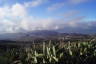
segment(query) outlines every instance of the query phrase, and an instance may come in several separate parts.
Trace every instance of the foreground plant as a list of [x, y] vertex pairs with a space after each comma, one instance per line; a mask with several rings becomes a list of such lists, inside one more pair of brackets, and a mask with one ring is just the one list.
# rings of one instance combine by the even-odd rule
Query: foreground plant
[[[61, 48], [59, 44], [55, 44], [55, 46], [52, 41], [49, 41], [49, 44], [45, 44], [47, 43], [45, 42], [44, 41], [41, 48], [37, 48], [35, 42], [33, 46], [34, 47], [24, 47], [18, 48], [6, 49], [8, 50], [1, 55], [3, 56], [0, 56], [0, 58], [1, 58], [5, 61], [3, 62], [2, 60], [2, 64], [31, 64], [38, 63], [40, 64], [45, 63], [49, 63], [53, 64], [57, 63], [72, 64], [94, 64], [96, 61], [96, 43], [94, 42], [69, 42], [63, 45], [62, 46]], [[1, 48], [0, 50], [2, 50]], [[60, 43], [61, 45], [61, 42]]]

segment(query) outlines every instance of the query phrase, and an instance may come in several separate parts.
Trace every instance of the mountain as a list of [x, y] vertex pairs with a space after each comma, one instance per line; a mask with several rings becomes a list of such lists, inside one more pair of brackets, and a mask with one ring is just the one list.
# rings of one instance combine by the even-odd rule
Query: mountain
[[23, 33], [13, 33], [1, 34], [0, 36], [0, 40], [18, 40], [22, 41], [27, 40], [28, 41], [38, 39], [49, 39], [50, 37], [50, 39], [54, 37], [52, 36], [58, 36], [59, 33], [54, 31], [44, 30], [38, 30], [36, 31], [29, 32]]
[[[52, 40], [58, 39], [62, 39], [63, 38], [69, 40], [67, 39], [72, 39], [70, 40], [75, 39], [73, 40], [80, 39], [88, 39], [94, 36], [92, 35], [87, 34], [73, 33], [62, 33], [54, 31], [48, 30], [37, 30], [35, 31], [28, 32], [22, 33], [11, 33], [1, 34], [0, 36], [0, 40], [5, 40], [18, 41], [27, 41], [40, 40], [50, 40], [54, 39]], [[96, 35], [95, 33], [94, 38]]]

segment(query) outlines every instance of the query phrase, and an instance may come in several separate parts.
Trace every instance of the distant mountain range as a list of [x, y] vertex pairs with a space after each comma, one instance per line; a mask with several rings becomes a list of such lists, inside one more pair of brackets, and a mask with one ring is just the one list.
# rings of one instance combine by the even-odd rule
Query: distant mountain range
[[39, 30], [41, 31], [38, 30], [36, 31], [29, 32], [23, 33], [12, 33], [0, 34], [0, 40], [18, 40], [22, 39], [23, 40], [28, 39], [32, 39], [30, 40], [40, 38], [45, 38], [50, 36], [50, 37], [58, 35], [59, 33], [54, 31], [42, 30], [43, 31]]
[[[87, 34], [73, 33], [62, 33], [54, 31], [44, 30], [38, 30], [36, 31], [29, 32], [23, 33], [11, 33], [1, 34], [0, 36], [0, 40], [6, 40], [19, 41], [30, 41], [38, 39], [56, 39], [64, 37], [65, 39], [72, 38], [86, 38], [94, 36], [92, 35]], [[96, 34], [93, 35], [96, 36]]]

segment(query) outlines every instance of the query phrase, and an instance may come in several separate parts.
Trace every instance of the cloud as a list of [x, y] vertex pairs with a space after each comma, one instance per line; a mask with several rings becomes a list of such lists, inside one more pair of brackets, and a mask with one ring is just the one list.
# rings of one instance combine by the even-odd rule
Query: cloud
[[68, 11], [65, 13], [61, 15], [65, 17], [63, 18], [69, 18], [77, 15], [81, 12], [76, 10], [75, 10], [72, 10]]
[[[95, 31], [96, 26], [93, 24], [91, 23], [94, 22], [96, 25], [96, 21], [91, 21], [89, 22], [84, 22], [76, 23], [77, 26], [75, 27], [66, 26], [65, 28], [62, 28], [58, 30], [58, 31], [70, 33], [83, 33], [87, 34], [96, 33], [96, 29]], [[91, 25], [92, 26], [89, 25], [90, 23]]]
[[[23, 32], [27, 31], [42, 30], [54, 30], [64, 32], [79, 32], [83, 33], [81, 32], [87, 33], [96, 32], [95, 30], [96, 26], [95, 27], [96, 21], [92, 22], [93, 21], [88, 22], [84, 22], [83, 19], [86, 17], [84, 16], [77, 16], [73, 18], [68, 18], [71, 16], [75, 16], [73, 15], [79, 13], [74, 11], [73, 12], [69, 12], [68, 17], [67, 15], [68, 19], [67, 17], [68, 20], [63, 20], [67, 18], [62, 19], [62, 18], [57, 19], [55, 18], [38, 18], [31, 16], [29, 16], [27, 12], [26, 7], [25, 7], [22, 5], [17, 3], [15, 4], [14, 5], [10, 7], [6, 6], [8, 7], [4, 7], [0, 8], [0, 13], [3, 13], [1, 14], [0, 15], [0, 21], [1, 19], [0, 24], [0, 33], [10, 33]], [[66, 17], [66, 14], [65, 15]]]
[[89, 1], [87, 0], [65, 0], [67, 1], [58, 2], [53, 4], [47, 8], [48, 11], [52, 11], [57, 10], [63, 7], [63, 6], [67, 6], [72, 5], [70, 6], [79, 4], [84, 3]]
[[[27, 31], [42, 30], [54, 30], [66, 32], [74, 32], [89, 33], [96, 32], [95, 27], [96, 29], [95, 23], [96, 25], [96, 21], [91, 21], [85, 22], [82, 20], [86, 17], [84, 16], [75, 16], [74, 15], [78, 15], [79, 12], [77, 11], [70, 11], [63, 15], [63, 19], [61, 18], [55, 19], [57, 18], [49, 18], [51, 17], [45, 18], [40, 18], [36, 17], [38, 18], [28, 15], [27, 11], [28, 13], [26, 6], [23, 4], [15, 3], [17, 4], [15, 4], [11, 6], [6, 6], [0, 7], [0, 34], [3, 33], [10, 33], [23, 32]], [[63, 5], [64, 7], [64, 3], [58, 3], [60, 4], [55, 4], [51, 6], [53, 7], [49, 7], [49, 10], [52, 11], [62, 7]], [[64, 20], [64, 19], [68, 19], [69, 20]], [[72, 18], [69, 17], [71, 16]], [[73, 19], [73, 15], [74, 17]]]
[[26, 14], [26, 9], [23, 5], [16, 3], [16, 4], [12, 6], [11, 10], [12, 12], [12, 16], [25, 16]]
[[[19, 25], [20, 19], [23, 19], [25, 16], [27, 16], [27, 12], [25, 7], [22, 5], [18, 3], [14, 4], [13, 6], [3, 6], [3, 7], [0, 7], [0, 34], [2, 32], [2, 33], [5, 33], [5, 32], [17, 32], [19, 30], [19, 27], [18, 26]], [[18, 24], [18, 25], [17, 24]]]
[[0, 18], [5, 18], [3, 17], [8, 16], [9, 11], [9, 7], [1, 7], [0, 10]]
[[[0, 21], [1, 19], [0, 24], [0, 33], [11, 33], [22, 32], [26, 31], [41, 30], [50, 30], [50, 28], [53, 29], [54, 29], [54, 28], [53, 23], [54, 25], [54, 19], [48, 18], [41, 18], [43, 19], [33, 17], [29, 15], [28, 15], [26, 7], [24, 5], [17, 3], [11, 6], [7, 6], [0, 8], [0, 14], [1, 12], [0, 17]], [[52, 25], [53, 27], [51, 27]]]
[[49, 11], [53, 11], [63, 7], [64, 5], [64, 3], [57, 3], [53, 4], [46, 9]]
[[[23, 32], [27, 31], [42, 30], [54, 30], [64, 32], [74, 32], [85, 33], [89, 33], [96, 32], [95, 30], [96, 26], [95, 27], [96, 21], [90, 22], [92, 21], [88, 22], [83, 22], [83, 19], [86, 17], [82, 16], [76, 17], [71, 19], [67, 21], [63, 20], [59, 18], [60, 19], [52, 18], [43, 18], [39, 19], [41, 18], [37, 18], [30, 16], [25, 16], [20, 18], [19, 21], [17, 18], [16, 20], [12, 17], [10, 15], [10, 18], [2, 18], [0, 22], [0, 33], [10, 33]], [[17, 15], [13, 16], [16, 17], [17, 17]], [[11, 8], [9, 9], [11, 10]], [[11, 15], [11, 11], [10, 12]], [[14, 22], [13, 20], [14, 19]]]
[[0, 7], [0, 18], [11, 17], [11, 16], [14, 17], [14, 16], [17, 17], [22, 17], [26, 15], [27, 14], [26, 9], [24, 6], [18, 3], [17, 3], [12, 6], [6, 6]]
[[68, 0], [68, 3], [73, 4], [78, 4], [88, 2], [88, 0]]
[[38, 6], [42, 4], [46, 1], [48, 0], [32, 0], [34, 1], [26, 2], [23, 4], [27, 7], [34, 7]]
[[[86, 21], [82, 20], [86, 17], [84, 16], [78, 16], [80, 17], [76, 17], [67, 21], [61, 20], [62, 23], [61, 24], [57, 24], [58, 27], [60, 27], [56, 30], [60, 32], [71, 33], [86, 33], [84, 34], [96, 33], [96, 29], [95, 31], [96, 25], [95, 26], [96, 22], [96, 21]], [[58, 22], [60, 22], [59, 19]]]
[[[30, 17], [28, 18], [22, 19], [21, 24], [20, 26], [24, 29], [29, 31], [38, 30], [50, 30], [54, 29], [53, 23], [54, 25], [54, 19], [49, 18], [43, 19], [33, 19]], [[53, 26], [53, 27], [52, 28], [52, 26]]]

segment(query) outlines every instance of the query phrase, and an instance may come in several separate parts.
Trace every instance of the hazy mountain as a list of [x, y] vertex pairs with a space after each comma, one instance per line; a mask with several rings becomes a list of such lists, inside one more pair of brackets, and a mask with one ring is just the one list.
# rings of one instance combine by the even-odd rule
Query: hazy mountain
[[39, 30], [41, 31], [37, 30], [39, 31], [35, 31], [23, 33], [12, 33], [0, 34], [0, 40], [21, 40], [19, 39], [23, 40], [27, 39], [26, 40], [32, 39], [30, 40], [34, 39], [39, 38], [44, 38], [44, 39], [48, 37], [56, 36], [60, 33], [54, 31], [42, 30], [43, 31]]
[[74, 38], [72, 39], [76, 38], [74, 39], [81, 38], [88, 38], [92, 36], [91, 34], [91, 36], [87, 34], [73, 33], [62, 33], [54, 31], [44, 30], [38, 30], [36, 31], [29, 32], [21, 33], [11, 33], [1, 34], [0, 36], [0, 40], [6, 40], [19, 41], [32, 41], [38, 39], [38, 40], [42, 39], [40, 40], [44, 39], [42, 40], [51, 39], [58, 39], [60, 37], [64, 37], [65, 39], [70, 38], [68, 39]]

